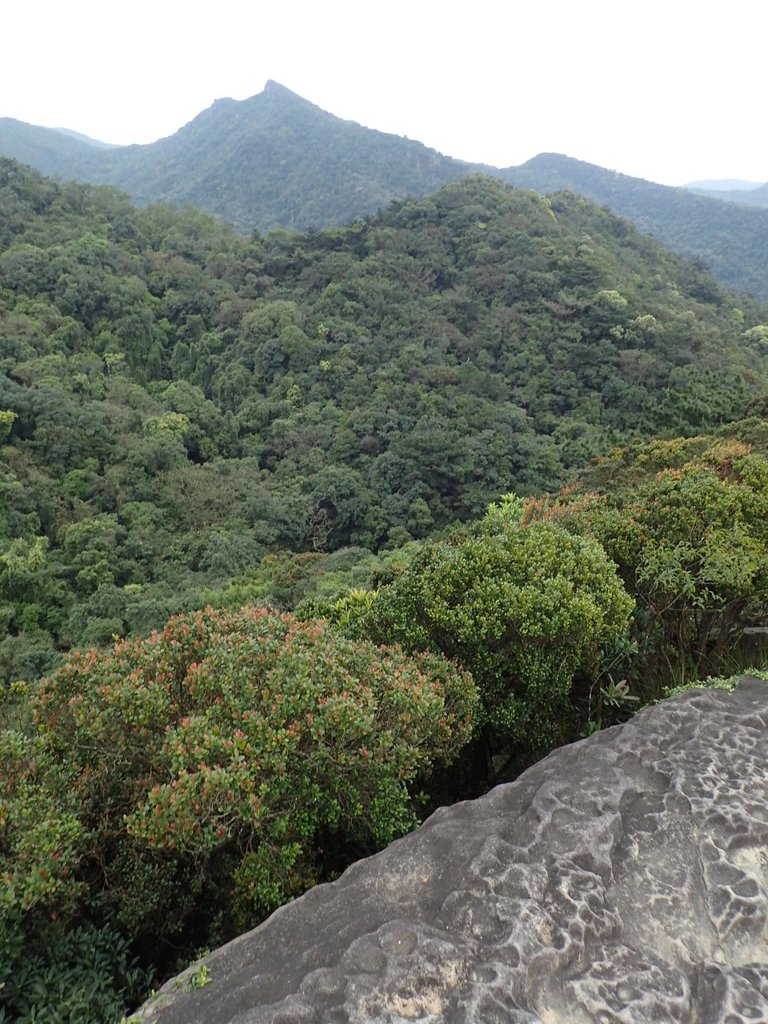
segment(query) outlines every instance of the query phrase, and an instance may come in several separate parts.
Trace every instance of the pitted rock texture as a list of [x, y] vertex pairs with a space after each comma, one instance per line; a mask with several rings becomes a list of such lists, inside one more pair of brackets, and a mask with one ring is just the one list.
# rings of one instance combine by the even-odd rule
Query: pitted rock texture
[[416, 1021], [455, 1024], [731, 1024], [768, 1021], [768, 682], [746, 677], [734, 692], [696, 691], [643, 712], [627, 723], [556, 751], [511, 784], [496, 788], [484, 798], [438, 811], [419, 830], [278, 911], [260, 927], [213, 953], [206, 961], [212, 983], [193, 990], [184, 975], [165, 986], [139, 1019], [160, 1024], [367, 1024]]

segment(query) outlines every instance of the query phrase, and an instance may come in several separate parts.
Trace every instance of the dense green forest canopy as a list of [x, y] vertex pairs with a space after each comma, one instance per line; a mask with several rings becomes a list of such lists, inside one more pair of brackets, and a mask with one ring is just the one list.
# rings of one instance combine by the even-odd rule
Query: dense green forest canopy
[[747, 188], [721, 188], [717, 189], [691, 185], [685, 186], [691, 191], [699, 195], [748, 206], [768, 207], [768, 184]]
[[618, 215], [628, 218], [639, 230], [647, 232], [672, 250], [704, 264], [723, 285], [736, 290], [747, 292], [763, 300], [768, 299], [768, 210], [753, 202], [751, 208], [727, 201], [728, 193], [698, 194], [687, 189], [660, 185], [558, 154], [541, 154], [524, 164], [500, 172], [502, 179], [516, 187], [531, 188], [546, 194], [568, 189], [609, 208]]
[[196, 605], [277, 550], [321, 554], [352, 546], [362, 558], [478, 515], [502, 492], [535, 493], [558, 485], [589, 457], [634, 438], [695, 433], [736, 417], [750, 398], [766, 389], [768, 312], [723, 291], [706, 272], [669, 254], [622, 221], [569, 193], [546, 198], [481, 177], [467, 178], [426, 199], [404, 201], [348, 228], [294, 235], [281, 231], [245, 239], [204, 213], [159, 207], [137, 210], [111, 189], [53, 183], [10, 161], [0, 163], [0, 407], [3, 416], [0, 610], [6, 633], [0, 644], [0, 676], [35, 677], [61, 649], [152, 628], [173, 612]]
[[[699, 196], [686, 189], [667, 187], [557, 154], [541, 154], [520, 166], [502, 169], [469, 163], [440, 154], [413, 140], [383, 133], [334, 116], [271, 80], [261, 93], [242, 101], [220, 99], [170, 136], [147, 145], [105, 147], [81, 136], [0, 118], [0, 154], [30, 165], [44, 174], [121, 188], [140, 204], [167, 202], [182, 206], [189, 203], [223, 218], [244, 233], [276, 227], [301, 231], [345, 225], [355, 218], [368, 216], [397, 198], [424, 196], [475, 171], [494, 175], [517, 187], [532, 188], [544, 194], [568, 189], [606, 206], [675, 251], [703, 261], [723, 285], [768, 301], [768, 210], [725, 202], [727, 195]], [[739, 202], [758, 202], [765, 189], [738, 193]]]
[[30, 165], [45, 174], [97, 184], [108, 184], [128, 192], [137, 203], [167, 202], [183, 206], [188, 203], [222, 217], [243, 232], [279, 227], [302, 230], [342, 225], [406, 195], [425, 195], [479, 167], [441, 154], [416, 141], [373, 130], [332, 115], [271, 80], [261, 93], [242, 101], [221, 98], [172, 135], [147, 145], [99, 148], [92, 141], [9, 119], [0, 119], [0, 154]]
[[634, 685], [649, 698], [656, 698], [665, 679], [703, 678], [717, 672], [740, 644], [746, 627], [762, 622], [768, 610], [768, 437], [764, 401], [757, 401], [750, 410], [758, 415], [721, 428], [716, 435], [632, 443], [595, 460], [577, 485], [566, 486], [559, 495], [528, 499], [524, 521], [549, 521], [600, 541], [636, 603], [634, 629], [636, 645], [630, 671]]

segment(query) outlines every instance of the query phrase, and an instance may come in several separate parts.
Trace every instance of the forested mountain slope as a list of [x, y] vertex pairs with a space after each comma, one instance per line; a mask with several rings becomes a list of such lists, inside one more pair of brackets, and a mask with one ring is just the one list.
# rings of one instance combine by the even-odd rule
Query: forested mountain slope
[[716, 189], [701, 187], [686, 186], [697, 194], [747, 206], [768, 207], [768, 184], [750, 188]]
[[337, 226], [375, 212], [393, 199], [424, 195], [471, 172], [481, 170], [515, 185], [546, 192], [569, 189], [612, 209], [678, 252], [703, 260], [719, 280], [727, 286], [768, 300], [768, 209], [749, 208], [655, 184], [558, 155], [542, 154], [522, 166], [504, 169], [486, 168], [447, 157], [414, 141], [369, 129], [333, 116], [276, 83], [268, 82], [263, 92], [243, 101], [220, 99], [173, 135], [151, 144], [102, 149], [90, 142], [55, 131], [0, 118], [0, 155], [20, 160], [47, 174], [88, 182], [111, 184], [128, 192], [137, 203], [171, 202], [179, 206], [189, 203], [218, 215], [245, 233], [277, 226], [299, 230]]
[[271, 80], [262, 92], [244, 101], [221, 99], [169, 137], [153, 143], [101, 150], [53, 130], [0, 120], [0, 154], [25, 162], [46, 174], [97, 183], [108, 183], [126, 191], [140, 204], [162, 201], [182, 206], [189, 203], [222, 217], [244, 232], [278, 226], [295, 229], [341, 225], [407, 195], [424, 195], [478, 167], [440, 154], [418, 142], [373, 130], [331, 115]]
[[699, 195], [685, 189], [659, 185], [557, 154], [542, 154], [524, 164], [501, 172], [502, 179], [518, 187], [533, 188], [542, 193], [571, 190], [631, 220], [639, 229], [652, 235], [663, 244], [688, 257], [702, 260], [719, 280], [728, 287], [748, 292], [762, 299], [768, 299], [768, 210], [738, 205], [721, 194]]
[[106, 150], [102, 145], [94, 145], [74, 134], [28, 124], [11, 118], [0, 118], [0, 155], [28, 164], [41, 173], [66, 179], [85, 181], [99, 181], [103, 178], [101, 160]]
[[8, 160], [0, 165], [0, 493], [0, 610], [7, 634], [0, 644], [0, 674], [6, 678], [35, 675], [59, 648], [151, 628], [279, 549], [310, 552], [394, 546], [482, 513], [489, 501], [512, 489], [524, 494], [555, 486], [590, 456], [635, 437], [695, 433], [733, 418], [768, 384], [766, 309], [723, 292], [708, 274], [670, 254], [617, 218], [570, 194], [546, 198], [476, 175], [424, 199], [405, 201], [348, 228], [298, 235], [279, 232], [247, 240], [203, 213], [160, 207], [137, 210], [113, 190], [53, 183]]

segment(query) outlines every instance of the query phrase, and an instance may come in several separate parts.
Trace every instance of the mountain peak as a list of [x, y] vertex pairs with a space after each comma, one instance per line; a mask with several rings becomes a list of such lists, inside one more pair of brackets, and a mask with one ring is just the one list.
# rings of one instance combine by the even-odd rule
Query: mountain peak
[[262, 94], [268, 94], [272, 96], [280, 96], [289, 97], [295, 99], [302, 99], [298, 95], [283, 85], [271, 79], [268, 79], [265, 85]]
[[[768, 299], [765, 265], [768, 233], [768, 209], [745, 209], [741, 202], [768, 207], [768, 186], [733, 194], [722, 191], [711, 197], [656, 184], [557, 153], [541, 152], [519, 167], [500, 169], [453, 160], [412, 140], [366, 128], [352, 120], [342, 120], [271, 78], [267, 80], [262, 91], [244, 100], [220, 98], [174, 134], [149, 145], [106, 148], [68, 133], [0, 118], [0, 155], [33, 165], [49, 175], [117, 186], [140, 202], [191, 203], [231, 221], [243, 232], [266, 231], [275, 226], [301, 230], [338, 226], [387, 206], [393, 199], [422, 196], [473, 171], [491, 174], [514, 186], [543, 193], [571, 190], [630, 219], [682, 254], [704, 258], [723, 283]], [[723, 239], [732, 235], [739, 242], [725, 246]]]

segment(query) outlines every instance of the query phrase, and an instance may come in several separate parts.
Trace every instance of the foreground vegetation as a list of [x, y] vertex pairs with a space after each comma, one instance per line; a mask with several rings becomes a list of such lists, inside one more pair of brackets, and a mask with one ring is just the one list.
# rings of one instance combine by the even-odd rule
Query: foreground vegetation
[[[31, 955], [44, 960], [50, 929], [84, 927], [92, 943], [117, 943], [113, 953], [123, 953], [125, 936], [141, 951], [145, 967], [177, 968], [179, 951], [220, 943], [253, 925], [282, 903], [337, 870], [348, 859], [380, 847], [417, 824], [411, 783], [434, 763], [450, 763], [470, 737], [477, 696], [470, 677], [455, 665], [431, 654], [406, 659], [401, 651], [336, 638], [322, 623], [304, 624], [261, 607], [230, 613], [206, 611], [172, 619], [160, 634], [72, 656], [33, 694], [31, 730], [6, 732], [0, 751], [0, 857], [2, 936], [10, 955], [3, 964], [4, 996], [21, 1016], [31, 997], [23, 963]], [[95, 1011], [89, 1004], [71, 1005], [63, 1020], [83, 1020]], [[69, 965], [70, 970], [87, 973], [87, 963]], [[122, 962], [115, 956], [114, 976], [119, 980]], [[95, 999], [105, 999], [103, 983]]]
[[[527, 501], [510, 496], [440, 542], [422, 542], [378, 565], [370, 589], [304, 600], [305, 613], [325, 611], [326, 619], [303, 619], [263, 607], [200, 611], [172, 618], [162, 632], [69, 656], [48, 679], [9, 698], [0, 755], [0, 875], [4, 882], [0, 936], [5, 952], [2, 999], [12, 1020], [80, 1021], [115, 1018], [157, 978], [177, 970], [200, 948], [218, 944], [259, 921], [278, 905], [414, 826], [429, 806], [480, 791], [516, 773], [551, 748], [621, 719], [674, 683], [731, 664], [743, 629], [768, 611], [768, 458], [745, 441], [701, 438], [635, 445], [598, 462], [587, 487]], [[753, 419], [738, 429], [767, 438], [768, 423]], [[62, 996], [55, 1007], [39, 994], [47, 987]]]
[[544, 199], [477, 177], [340, 231], [245, 240], [194, 211], [134, 210], [116, 193], [53, 184], [9, 162], [0, 164], [0, 680], [0, 1020], [63, 1024], [111, 1021], [201, 949], [227, 940], [284, 902], [413, 827], [431, 808], [513, 776], [550, 748], [620, 720], [676, 683], [734, 668], [744, 628], [764, 621], [768, 599], [768, 312], [723, 292], [703, 272], [670, 256], [611, 216], [569, 195]]

